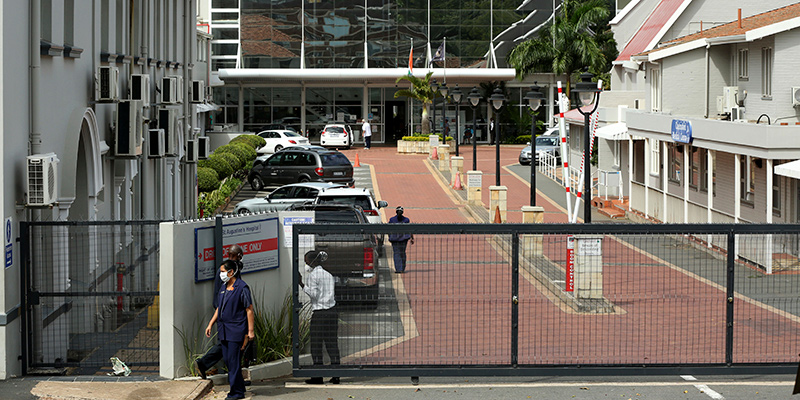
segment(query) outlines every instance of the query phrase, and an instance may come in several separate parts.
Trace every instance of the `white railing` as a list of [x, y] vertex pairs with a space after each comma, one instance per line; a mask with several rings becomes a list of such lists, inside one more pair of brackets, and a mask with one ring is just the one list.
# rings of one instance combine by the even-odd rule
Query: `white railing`
[[[562, 182], [558, 174], [560, 170], [560, 166], [557, 157], [551, 152], [538, 152], [538, 160], [539, 158], [538, 168], [539, 172], [553, 180], [557, 182]], [[532, 162], [536, 162], [533, 159]]]

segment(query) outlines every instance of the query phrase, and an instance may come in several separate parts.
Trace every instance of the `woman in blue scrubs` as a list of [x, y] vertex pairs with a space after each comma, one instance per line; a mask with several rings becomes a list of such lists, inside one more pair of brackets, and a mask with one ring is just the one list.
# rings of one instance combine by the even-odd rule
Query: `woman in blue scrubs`
[[218, 339], [222, 348], [224, 361], [227, 365], [230, 391], [225, 400], [241, 399], [245, 397], [245, 385], [240, 364], [243, 350], [248, 342], [254, 340], [254, 314], [251, 293], [247, 284], [242, 280], [235, 277], [237, 273], [237, 263], [228, 259], [221, 265], [219, 274], [224, 285], [218, 294], [217, 308], [205, 331], [206, 337], [211, 337], [211, 329], [214, 323], [218, 323]]

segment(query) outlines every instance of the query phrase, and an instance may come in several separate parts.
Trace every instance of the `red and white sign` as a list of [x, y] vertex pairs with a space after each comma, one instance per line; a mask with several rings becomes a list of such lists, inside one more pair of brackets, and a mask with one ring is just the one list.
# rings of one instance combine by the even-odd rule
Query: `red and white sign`
[[[244, 267], [242, 273], [279, 268], [278, 233], [278, 218], [265, 219], [246, 222], [226, 224], [223, 225], [223, 252], [222, 259], [226, 260], [228, 256], [228, 249], [234, 244], [240, 245], [244, 253], [243, 260]], [[215, 262], [214, 227], [195, 228], [195, 282], [214, 279], [219, 267]]]
[[574, 237], [568, 235], [567, 240], [567, 245], [566, 268], [566, 286], [565, 291], [570, 292], [574, 292], [574, 279], [575, 275], [574, 266], [575, 257], [574, 248]]

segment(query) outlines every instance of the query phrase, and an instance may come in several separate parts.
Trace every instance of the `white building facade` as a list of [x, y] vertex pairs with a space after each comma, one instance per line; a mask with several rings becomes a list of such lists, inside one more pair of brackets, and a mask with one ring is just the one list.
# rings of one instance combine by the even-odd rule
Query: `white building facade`
[[[193, 217], [196, 213], [196, 162], [194, 142], [203, 121], [198, 122], [198, 109], [205, 112], [206, 90], [192, 90], [192, 81], [208, 80], [208, 37], [197, 36], [195, 0], [105, 0], [91, 1], [59, 0], [33, 0], [0, 2], [0, 33], [2, 93], [0, 100], [0, 134], [3, 146], [0, 163], [4, 183], [0, 199], [6, 223], [10, 223], [11, 258], [0, 276], [0, 285], [5, 289], [0, 297], [0, 379], [22, 375], [20, 325], [20, 266], [19, 221], [101, 221], [147, 219], [170, 220]], [[169, 126], [166, 140], [156, 147], [147, 132], [162, 124]], [[29, 166], [45, 166], [43, 182], [27, 172]]]

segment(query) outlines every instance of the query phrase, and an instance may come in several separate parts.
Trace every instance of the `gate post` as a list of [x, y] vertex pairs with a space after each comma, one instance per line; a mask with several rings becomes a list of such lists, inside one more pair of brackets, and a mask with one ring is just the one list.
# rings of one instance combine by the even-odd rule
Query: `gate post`
[[20, 283], [20, 321], [22, 333], [21, 338], [21, 368], [22, 374], [27, 374], [28, 366], [28, 361], [31, 353], [30, 344], [28, 338], [31, 333], [28, 326], [29, 320], [30, 305], [28, 303], [29, 274], [30, 269], [28, 268], [29, 258], [29, 232], [30, 226], [27, 221], [20, 221], [20, 261], [19, 265]]
[[519, 318], [518, 314], [519, 292], [519, 233], [515, 231], [512, 235], [512, 275], [511, 289], [512, 295], [511, 299], [512, 303], [511, 306], [511, 363], [512, 367], [517, 367], [518, 363], [518, 326]]
[[728, 366], [732, 366], [733, 356], [733, 335], [734, 313], [734, 287], [736, 250], [735, 245], [735, 235], [732, 229], [727, 234], [727, 264], [726, 321], [725, 361]]

